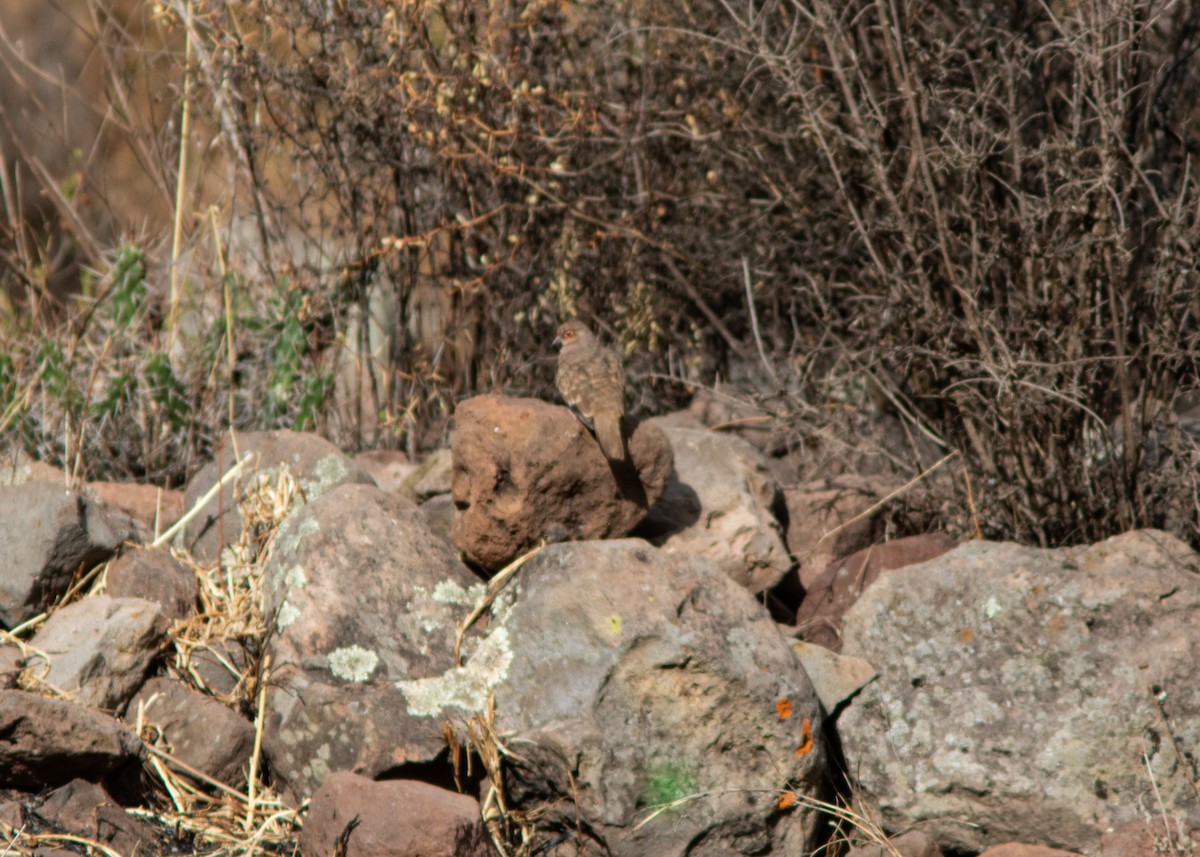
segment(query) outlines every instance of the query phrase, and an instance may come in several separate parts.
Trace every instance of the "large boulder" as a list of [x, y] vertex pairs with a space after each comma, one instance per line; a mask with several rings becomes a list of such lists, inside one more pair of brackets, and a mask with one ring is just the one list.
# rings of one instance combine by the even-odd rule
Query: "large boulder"
[[216, 561], [223, 545], [235, 542], [241, 534], [242, 520], [235, 485], [245, 485], [257, 472], [273, 480], [284, 465], [299, 482], [298, 503], [311, 502], [341, 484], [375, 484], [365, 468], [345, 455], [328, 441], [316, 435], [285, 430], [262, 432], [236, 432], [236, 446], [228, 435], [223, 436], [221, 446], [225, 454], [205, 465], [189, 481], [185, 498], [185, 508], [189, 510], [236, 464], [235, 451], [243, 457], [254, 455], [254, 460], [238, 479], [227, 483], [218, 495], [209, 501], [184, 529], [180, 543], [202, 562]]
[[570, 839], [590, 853], [628, 855], [803, 853], [814, 846], [815, 816], [784, 793], [796, 790], [819, 794], [827, 770], [820, 706], [809, 680], [769, 615], [753, 596], [707, 560], [661, 552], [641, 540], [553, 544], [528, 561], [494, 605], [489, 635], [470, 650], [466, 667], [439, 678], [400, 684], [412, 704], [419, 703], [434, 724], [456, 716], [457, 690], [477, 660], [492, 665], [496, 733], [509, 751], [504, 782], [508, 807], [538, 818], [539, 842]]
[[454, 542], [468, 559], [491, 571], [501, 568], [545, 539], [553, 541], [616, 538], [628, 534], [662, 493], [671, 472], [671, 449], [661, 431], [652, 425], [626, 420], [625, 427], [633, 468], [611, 467], [594, 438], [568, 409], [538, 400], [485, 395], [462, 402], [456, 410], [456, 426], [452, 442], [453, 466], [453, 498], [458, 510], [452, 530]]
[[850, 770], [882, 810], [885, 823], [894, 830], [916, 826], [934, 835], [946, 850], [977, 852], [1007, 842], [1036, 842], [1073, 851], [1096, 853], [1105, 829], [1140, 818], [1151, 808], [1176, 819], [1173, 825], [1183, 830], [1200, 828], [1200, 809], [1191, 770], [1180, 753], [1200, 745], [1200, 697], [1195, 675], [1200, 658], [1200, 561], [1186, 545], [1165, 533], [1147, 530], [1125, 534], [1089, 547], [1045, 550], [975, 540], [927, 563], [893, 571], [874, 582], [846, 614], [842, 631], [844, 653], [868, 659], [881, 673], [842, 714], [840, 728]]
[[444, 674], [452, 665], [457, 626], [483, 592], [482, 583], [458, 561], [450, 545], [432, 533], [414, 503], [372, 486], [349, 484], [335, 488], [289, 516], [278, 531], [274, 553], [264, 571], [267, 619], [273, 632], [266, 647], [271, 660], [264, 745], [277, 781], [293, 800], [313, 794], [330, 771], [348, 770], [370, 777], [401, 770], [405, 764], [428, 763], [446, 750], [440, 727], [414, 712], [395, 682]]
[[74, 576], [110, 558], [124, 541], [134, 535], [129, 519], [49, 481], [38, 480], [16, 485], [0, 486], [0, 625], [11, 628], [48, 607], [67, 590]]
[[666, 551], [704, 557], [713, 561], [736, 581], [756, 593], [777, 585], [792, 565], [775, 512], [780, 489], [769, 473], [764, 457], [745, 440], [704, 430], [680, 428], [667, 425], [664, 430], [674, 454], [675, 473], [662, 496], [638, 531]]

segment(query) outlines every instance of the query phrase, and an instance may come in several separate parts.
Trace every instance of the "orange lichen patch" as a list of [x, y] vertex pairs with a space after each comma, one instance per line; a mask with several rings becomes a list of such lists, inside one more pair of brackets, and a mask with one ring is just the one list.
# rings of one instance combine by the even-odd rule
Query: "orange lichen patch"
[[794, 792], [786, 791], [781, 793], [777, 801], [777, 808], [780, 810], [785, 810], [794, 807], [797, 803], [797, 798]]
[[973, 630], [969, 628], [963, 628], [958, 633], [958, 638], [962, 643], [966, 643], [968, 644], [974, 642], [975, 638]]
[[812, 727], [810, 718], [806, 717], [802, 720], [801, 731], [804, 738], [803, 742], [795, 751], [795, 756], [803, 756], [812, 751], [813, 743]]
[[778, 715], [781, 720], [787, 720], [792, 714], [792, 701], [788, 698], [782, 698], [776, 703], [775, 707]]

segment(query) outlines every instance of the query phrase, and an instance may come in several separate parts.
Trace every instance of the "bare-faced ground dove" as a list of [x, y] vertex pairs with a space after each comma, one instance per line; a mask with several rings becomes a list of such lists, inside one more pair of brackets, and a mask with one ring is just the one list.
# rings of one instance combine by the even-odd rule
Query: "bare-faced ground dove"
[[557, 364], [556, 384], [566, 404], [573, 410], [584, 425], [593, 430], [603, 453], [611, 461], [623, 461], [627, 457], [621, 427], [624, 410], [624, 370], [617, 354], [602, 345], [594, 334], [579, 321], [568, 321], [559, 327], [554, 344], [561, 348]]

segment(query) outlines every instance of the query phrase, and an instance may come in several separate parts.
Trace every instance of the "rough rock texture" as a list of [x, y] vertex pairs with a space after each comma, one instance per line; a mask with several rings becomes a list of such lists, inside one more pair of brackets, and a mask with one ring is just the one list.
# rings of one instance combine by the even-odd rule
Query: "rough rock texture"
[[233, 698], [236, 689], [243, 677], [249, 657], [244, 647], [235, 641], [227, 640], [216, 640], [204, 646], [193, 649], [190, 654], [190, 662], [193, 678], [197, 680], [201, 688], [228, 701]]
[[143, 548], [129, 551], [110, 564], [106, 574], [106, 591], [109, 596], [117, 598], [138, 597], [157, 603], [168, 620], [172, 621], [190, 616], [196, 612], [199, 587], [195, 574], [172, 556], [165, 548]]
[[79, 776], [94, 780], [116, 773], [129, 766], [139, 766], [144, 750], [142, 743], [136, 735], [108, 715], [71, 703], [17, 690], [5, 690], [0, 695], [0, 786], [34, 791], [63, 784]]
[[[826, 771], [820, 709], [814, 690], [773, 621], [752, 596], [706, 559], [664, 553], [638, 539], [551, 545], [530, 560], [497, 600], [488, 636], [470, 650], [466, 668], [439, 679], [405, 685], [411, 704], [419, 701], [435, 723], [454, 715], [436, 704], [456, 699], [455, 690], [480, 660], [492, 674], [497, 728], [514, 754], [512, 775], [505, 781], [509, 805], [527, 812], [544, 807], [543, 830], [574, 840], [568, 847], [615, 855], [727, 855], [761, 853], [800, 853], [810, 848], [814, 817], [803, 808], [778, 809], [781, 791], [789, 787], [815, 792]], [[695, 795], [658, 815], [638, 829], [634, 827], [664, 805]]]
[[780, 489], [768, 472], [763, 456], [744, 440], [711, 432], [669, 427], [664, 429], [674, 454], [675, 472], [662, 497], [638, 531], [668, 552], [701, 556], [712, 560], [736, 581], [756, 593], [772, 587], [781, 580], [791, 564], [774, 509]]
[[129, 519], [63, 489], [61, 485], [48, 481], [32, 481], [24, 484], [0, 487], [0, 624], [11, 628], [47, 607], [66, 591], [74, 575], [108, 559], [133, 532]]
[[661, 431], [651, 424], [626, 424], [629, 452], [640, 479], [612, 470], [595, 440], [568, 409], [537, 400], [485, 395], [462, 402], [456, 410], [456, 427], [452, 441], [454, 466], [453, 499], [459, 511], [453, 526], [453, 541], [470, 560], [492, 571], [501, 568], [545, 539], [552, 541], [614, 538], [628, 534], [662, 493], [671, 471], [671, 450]]
[[417, 502], [421, 502], [433, 497], [451, 492], [454, 475], [453, 470], [453, 456], [451, 450], [443, 448], [433, 451], [413, 469], [398, 488], [398, 493]]
[[158, 531], [163, 532], [175, 523], [183, 514], [185, 496], [183, 491], [163, 489], [153, 485], [111, 482], [90, 482], [87, 486], [87, 493], [109, 508], [114, 509], [128, 516], [142, 526], [148, 535], [154, 533], [157, 518]]
[[786, 539], [790, 551], [797, 562], [800, 582], [807, 589], [814, 583], [832, 561], [868, 547], [882, 537], [881, 508], [854, 521], [889, 491], [873, 479], [850, 475], [844, 475], [832, 479], [789, 486], [784, 491], [788, 520]]
[[126, 720], [135, 721], [140, 706], [145, 722], [156, 725], [161, 731], [173, 757], [223, 783], [237, 789], [244, 788], [246, 781], [245, 773], [253, 750], [254, 730], [252, 723], [212, 698], [202, 695], [167, 677], [159, 677], [149, 680], [130, 703]]
[[793, 641], [790, 646], [810, 679], [826, 712], [834, 713], [878, 674], [874, 667], [863, 659], [838, 654], [823, 647], [803, 641]]
[[267, 646], [272, 662], [265, 747], [275, 776], [291, 797], [302, 798], [317, 789], [330, 771], [349, 770], [372, 777], [410, 763], [429, 762], [445, 749], [439, 725], [424, 718], [397, 688], [396, 683], [441, 674], [451, 666], [456, 627], [483, 592], [483, 584], [458, 561], [450, 546], [431, 532], [413, 503], [373, 486], [342, 485], [292, 514], [279, 529], [275, 551], [264, 573], [268, 622], [276, 629]]
[[137, 598], [116, 598], [98, 595], [85, 598], [54, 613], [32, 638], [31, 645], [36, 653], [30, 656], [28, 668], [45, 683], [68, 694], [79, 705], [114, 710], [123, 706], [142, 684], [152, 662], [165, 642], [169, 624], [156, 603]]
[[885, 572], [930, 560], [947, 552], [957, 545], [956, 540], [943, 534], [931, 533], [897, 539], [866, 548], [829, 565], [824, 573], [811, 583], [797, 613], [796, 630], [804, 639], [835, 651], [841, 650], [841, 628], [843, 615], [867, 587]]
[[1169, 830], [1159, 817], [1151, 821], [1134, 821], [1106, 830], [1102, 836], [1099, 857], [1161, 857], [1165, 854], [1193, 855], [1200, 844], [1200, 829], [1194, 828], [1190, 830], [1173, 825]]
[[1167, 812], [1186, 827], [1200, 827], [1200, 807], [1177, 748], [1200, 747], [1200, 695], [1195, 668], [1200, 659], [1200, 577], [1196, 555], [1172, 536], [1149, 530], [1130, 533], [1084, 548], [1041, 550], [1005, 544], [972, 541], [933, 561], [889, 573], [871, 586], [845, 616], [844, 652], [868, 659], [881, 673], [841, 716], [840, 729], [850, 769], [881, 806], [886, 824], [900, 829], [918, 823], [945, 847], [973, 851], [1009, 841], [1032, 841], [1094, 854], [1106, 827], [1141, 818], [1145, 808], [1157, 806], [1150, 771]]
[[[922, 831], [912, 831], [889, 839], [891, 849], [902, 857], [942, 857], [942, 853], [933, 838]], [[875, 844], [855, 847], [846, 853], [845, 857], [895, 857], [892, 851], [881, 845]]]
[[[244, 471], [240, 481], [244, 485], [256, 471], [274, 480], [281, 465], [287, 466], [302, 490], [299, 502], [311, 502], [336, 486], [347, 483], [374, 484], [370, 474], [326, 440], [314, 434], [277, 430], [265, 432], [236, 432], [237, 448], [244, 458], [247, 453], [257, 454], [257, 468], [251, 467]], [[185, 529], [181, 539], [182, 545], [201, 561], [212, 561], [217, 558], [221, 547], [236, 540], [241, 533], [242, 521], [232, 481], [224, 487], [218, 497], [213, 498]], [[224, 455], [201, 468], [189, 482], [184, 506], [190, 510], [221, 478], [236, 463], [229, 435], [221, 438]]]
[[417, 469], [417, 465], [411, 462], [406, 454], [398, 450], [371, 450], [356, 454], [353, 461], [369, 473], [379, 487], [391, 493], [399, 492], [405, 479]]
[[495, 853], [480, 814], [479, 804], [473, 798], [418, 781], [392, 780], [377, 782], [349, 772], [335, 772], [330, 774], [314, 796], [300, 838], [300, 847], [305, 857], [335, 857], [338, 838], [353, 818], [360, 822], [349, 834], [345, 857], [486, 857]]
[[124, 857], [150, 857], [164, 852], [152, 827], [121, 808], [101, 786], [82, 779], [76, 779], [48, 794], [37, 808], [37, 814], [54, 827], [73, 835], [101, 843]]

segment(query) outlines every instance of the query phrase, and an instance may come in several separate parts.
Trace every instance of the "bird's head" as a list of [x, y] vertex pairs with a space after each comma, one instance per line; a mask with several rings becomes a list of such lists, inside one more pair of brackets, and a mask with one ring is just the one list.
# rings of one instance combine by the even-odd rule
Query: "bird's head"
[[557, 335], [552, 344], [558, 348], [566, 348], [577, 343], [584, 343], [590, 341], [592, 337], [590, 330], [579, 321], [573, 320], [561, 324], [557, 331]]

